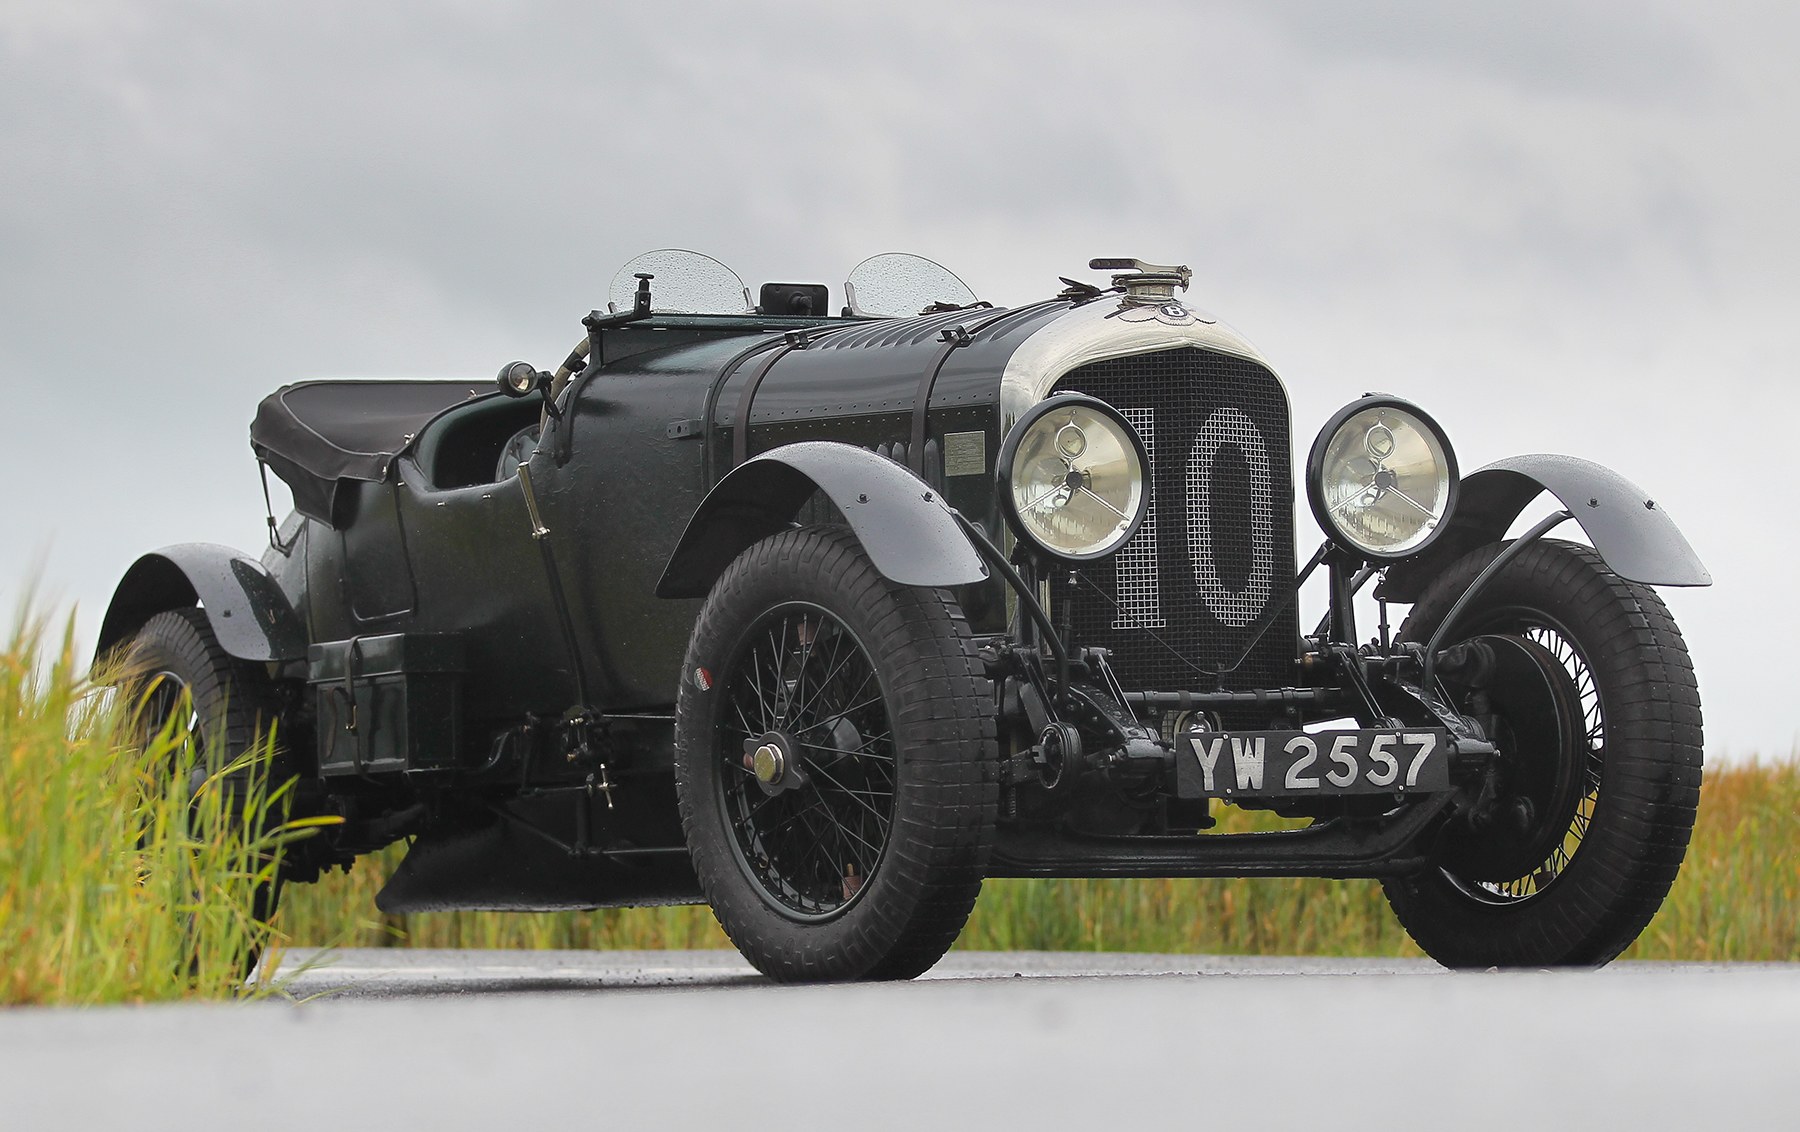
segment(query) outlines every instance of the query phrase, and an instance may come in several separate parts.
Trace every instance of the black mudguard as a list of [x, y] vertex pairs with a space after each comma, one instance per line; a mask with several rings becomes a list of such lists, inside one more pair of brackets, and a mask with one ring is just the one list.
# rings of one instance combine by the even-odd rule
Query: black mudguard
[[876, 569], [891, 582], [912, 586], [947, 587], [984, 581], [989, 571], [937, 492], [907, 469], [868, 450], [838, 443], [818, 441], [790, 444], [759, 455], [737, 466], [708, 493], [686, 528], [655, 591], [664, 598], [702, 597], [735, 557], [757, 541], [787, 527], [815, 491], [823, 491], [844, 516]]
[[305, 658], [308, 642], [304, 626], [275, 580], [257, 560], [226, 546], [196, 543], [167, 547], [139, 558], [123, 576], [103, 621], [96, 656], [102, 658], [132, 639], [145, 622], [158, 613], [200, 603], [222, 648], [236, 659], [255, 662], [278, 662]]
[[1472, 548], [1505, 538], [1508, 529], [1535, 497], [1548, 490], [1575, 517], [1611, 571], [1630, 581], [1659, 586], [1708, 586], [1713, 579], [1667, 512], [1630, 480], [1595, 462], [1562, 455], [1530, 454], [1499, 460], [1462, 479], [1459, 502], [1446, 531], [1423, 556], [1392, 566], [1377, 595], [1389, 601], [1415, 602], [1431, 579]]

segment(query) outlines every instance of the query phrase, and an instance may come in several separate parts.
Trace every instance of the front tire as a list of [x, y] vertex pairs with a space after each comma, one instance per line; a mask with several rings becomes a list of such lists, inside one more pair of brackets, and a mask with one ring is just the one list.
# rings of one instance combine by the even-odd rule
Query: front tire
[[[1449, 644], [1488, 634], [1528, 644], [1511, 646], [1515, 655], [1546, 657], [1547, 695], [1521, 694], [1515, 702], [1569, 701], [1577, 721], [1558, 768], [1530, 768], [1503, 770], [1497, 808], [1531, 815], [1529, 826], [1504, 835], [1453, 828], [1445, 833], [1437, 866], [1418, 874], [1383, 881], [1387, 898], [1405, 929], [1426, 953], [1449, 967], [1598, 966], [1611, 960], [1637, 937], [1661, 905], [1677, 874], [1694, 824], [1701, 777], [1702, 718], [1695, 676], [1682, 635], [1655, 591], [1612, 575], [1595, 550], [1549, 539], [1527, 548], [1496, 576], [1452, 628]], [[1494, 543], [1465, 555], [1425, 591], [1401, 629], [1404, 640], [1427, 641], [1459, 595], [1503, 548]], [[1543, 732], [1543, 719], [1507, 720], [1501, 696], [1493, 698], [1502, 732]], [[1524, 863], [1493, 838], [1540, 848]], [[1570, 786], [1545, 787], [1554, 778]]]
[[748, 549], [724, 572], [707, 599], [690, 640], [678, 700], [675, 771], [682, 821], [700, 884], [723, 929], [755, 967], [778, 981], [909, 979], [930, 968], [952, 944], [973, 909], [993, 843], [998, 811], [992, 691], [959, 608], [947, 592], [897, 586], [881, 577], [847, 528], [815, 527], [779, 532]]

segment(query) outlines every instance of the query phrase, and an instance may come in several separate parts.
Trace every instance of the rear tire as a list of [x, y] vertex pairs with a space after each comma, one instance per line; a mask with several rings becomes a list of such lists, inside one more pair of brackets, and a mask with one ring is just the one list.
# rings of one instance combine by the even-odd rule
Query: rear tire
[[[1453, 627], [1448, 644], [1491, 633], [1523, 639], [1539, 647], [1520, 650], [1555, 659], [1565, 683], [1551, 692], [1578, 697], [1581, 732], [1568, 747], [1574, 788], [1552, 792], [1563, 802], [1534, 811], [1533, 844], [1552, 846], [1546, 855], [1512, 879], [1456, 862], [1506, 859], [1468, 830], [1446, 832], [1438, 866], [1419, 874], [1383, 881], [1387, 898], [1408, 934], [1433, 958], [1450, 967], [1603, 965], [1625, 949], [1654, 917], [1677, 875], [1695, 820], [1702, 766], [1702, 718], [1694, 671], [1679, 629], [1655, 591], [1613, 575], [1596, 552], [1586, 546], [1547, 540], [1529, 547], [1503, 569]], [[1503, 548], [1494, 544], [1470, 552], [1430, 585], [1400, 630], [1404, 640], [1426, 641], [1457, 598]], [[1541, 722], [1521, 719], [1520, 730]]]
[[975, 903], [994, 840], [998, 794], [992, 692], [959, 608], [946, 591], [899, 587], [881, 577], [847, 528], [813, 527], [780, 532], [749, 548], [724, 572], [707, 599], [690, 640], [679, 692], [675, 770], [682, 822], [701, 886], [726, 934], [759, 970], [780, 981], [909, 979], [930, 968], [955, 941]]
[[[190, 791], [199, 781], [257, 746], [279, 715], [279, 698], [261, 667], [232, 659], [220, 646], [203, 610], [189, 607], [159, 613], [148, 620], [132, 642], [126, 665], [128, 695], [139, 714], [140, 733], [149, 736], [161, 730], [184, 702], [191, 706], [190, 726], [197, 755]], [[289, 759], [278, 749], [272, 763], [234, 773], [225, 780], [228, 812], [241, 824], [245, 796], [252, 788], [253, 775], [267, 793], [294, 777]], [[277, 908], [281, 884], [279, 874], [272, 882], [257, 885], [251, 893], [251, 916], [260, 923], [267, 923]], [[249, 956], [247, 968], [254, 968], [256, 955]], [[251, 836], [270, 831], [259, 828]]]

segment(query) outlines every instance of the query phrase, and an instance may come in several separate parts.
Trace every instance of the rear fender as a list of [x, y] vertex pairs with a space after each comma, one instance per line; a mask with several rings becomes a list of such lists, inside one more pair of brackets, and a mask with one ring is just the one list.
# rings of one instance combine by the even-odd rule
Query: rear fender
[[277, 662], [304, 658], [308, 641], [303, 624], [273, 577], [257, 560], [231, 548], [212, 544], [181, 544], [144, 555], [129, 568], [117, 588], [103, 621], [96, 656], [101, 658], [130, 641], [150, 618], [160, 612], [200, 604], [221, 647], [234, 658], [254, 662]]
[[784, 445], [739, 464], [708, 493], [686, 528], [656, 588], [658, 597], [703, 597], [735, 557], [756, 542], [789, 526], [813, 492], [822, 490], [844, 516], [876, 569], [889, 581], [908, 586], [949, 587], [984, 581], [989, 572], [937, 491], [903, 467], [868, 450], [833, 442], [814, 441]]
[[1670, 516], [1654, 499], [1626, 478], [1596, 462], [1562, 455], [1530, 454], [1507, 458], [1482, 468], [1461, 480], [1458, 506], [1445, 531], [1423, 556], [1392, 566], [1377, 596], [1396, 602], [1415, 602], [1431, 579], [1473, 548], [1502, 539], [1525, 507], [1547, 490], [1575, 517], [1610, 570], [1629, 581], [1659, 586], [1708, 586], [1713, 579]]

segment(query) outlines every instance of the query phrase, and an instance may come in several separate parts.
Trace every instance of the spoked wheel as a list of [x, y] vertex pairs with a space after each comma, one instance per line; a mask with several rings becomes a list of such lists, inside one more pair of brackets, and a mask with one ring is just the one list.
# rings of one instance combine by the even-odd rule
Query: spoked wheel
[[[186, 732], [192, 736], [196, 756], [188, 775], [186, 794], [192, 798], [207, 777], [251, 749], [276, 719], [279, 701], [260, 669], [234, 660], [219, 645], [202, 610], [187, 608], [156, 614], [143, 627], [132, 642], [126, 665], [126, 690], [133, 700], [141, 740], [147, 744], [181, 712]], [[265, 789], [277, 788], [293, 772], [279, 752], [273, 766], [237, 772], [223, 780], [227, 821], [243, 821], [243, 810], [253, 774], [261, 777]], [[279, 898], [279, 880], [254, 885], [248, 910], [255, 921], [266, 922], [273, 915]], [[256, 954], [246, 956], [246, 971], [255, 965]]]
[[[1387, 897], [1405, 928], [1426, 952], [1450, 967], [1602, 965], [1628, 946], [1649, 922], [1673, 883], [1692, 830], [1702, 770], [1701, 714], [1694, 674], [1679, 630], [1655, 591], [1616, 577], [1588, 547], [1548, 540], [1528, 548], [1498, 576], [1452, 629], [1455, 638], [1487, 645], [1493, 666], [1467, 685], [1447, 684], [1462, 710], [1485, 721], [1503, 756], [1495, 775], [1460, 825], [1449, 827], [1440, 843], [1437, 868], [1384, 882]], [[1497, 544], [1470, 553], [1435, 582], [1416, 604], [1402, 631], [1405, 640], [1426, 640], [1457, 597], [1501, 549]]]
[[[861, 895], [863, 883], [879, 866], [892, 828], [896, 787], [893, 727], [867, 647], [836, 617], [809, 602], [773, 608], [753, 626], [722, 690], [730, 710], [719, 726], [718, 739], [726, 773], [719, 778], [722, 802], [740, 861], [759, 888], [793, 917], [828, 918], [841, 913]], [[743, 752], [740, 760], [730, 759], [734, 745]]]
[[[1525, 636], [1486, 634], [1470, 640], [1485, 649], [1490, 666], [1473, 685], [1447, 681], [1459, 708], [1482, 721], [1504, 755], [1465, 821], [1447, 830], [1439, 851], [1447, 875], [1473, 899], [1498, 905], [1532, 898], [1557, 880], [1586, 835], [1599, 794], [1603, 736], [1590, 674], [1584, 662], [1563, 643], [1571, 668], [1532, 637], [1563, 640], [1539, 627]], [[1596, 719], [1591, 729], [1583, 711], [1581, 686], [1585, 685]]]
[[759, 970], [784, 981], [909, 978], [932, 966], [958, 935], [975, 901], [993, 839], [997, 799], [991, 693], [959, 610], [944, 592], [896, 587], [880, 577], [846, 529], [809, 527], [775, 535], [746, 551], [719, 580], [704, 607], [690, 643], [678, 709], [676, 774], [684, 827], [702, 887], [726, 933]]

